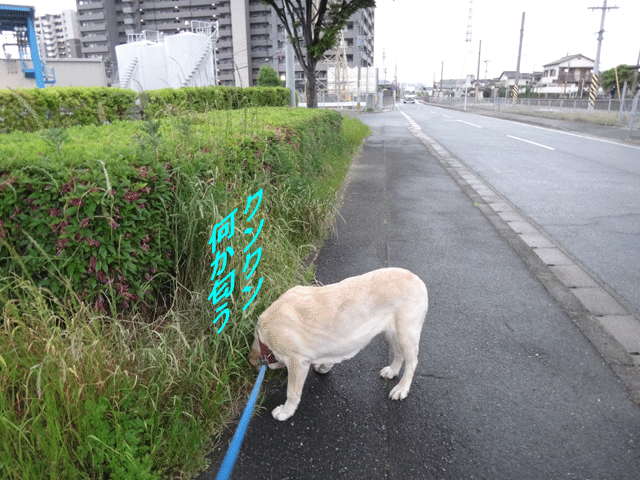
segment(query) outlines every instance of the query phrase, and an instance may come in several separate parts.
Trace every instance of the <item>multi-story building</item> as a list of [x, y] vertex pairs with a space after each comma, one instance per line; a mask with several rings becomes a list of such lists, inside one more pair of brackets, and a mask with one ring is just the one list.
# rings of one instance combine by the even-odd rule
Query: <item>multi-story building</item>
[[[192, 20], [218, 22], [217, 61], [218, 83], [224, 85], [250, 86], [256, 84], [259, 68], [264, 65], [270, 65], [283, 76], [285, 69], [284, 47], [285, 31], [271, 7], [258, 0], [76, 0], [82, 40], [82, 50], [85, 58], [104, 58], [107, 65], [116, 65], [115, 45], [127, 43], [127, 34], [156, 31], [165, 36], [188, 30]], [[344, 42], [338, 50], [327, 52], [329, 58], [338, 54], [351, 66], [371, 66], [373, 62], [373, 43], [374, 15], [373, 8], [367, 8], [356, 13], [350, 20], [344, 32]], [[321, 85], [326, 79], [326, 70], [333, 62], [327, 61], [318, 66], [318, 78]], [[296, 64], [296, 85], [299, 89], [304, 83], [304, 74], [300, 66]], [[116, 80], [115, 68], [108, 74]]]
[[78, 24], [76, 11], [72, 10], [64, 10], [59, 14], [54, 15], [50, 14], [36, 17], [35, 22], [35, 27], [38, 38], [39, 48], [41, 55], [45, 58], [82, 58], [80, 34]]
[[[286, 31], [272, 8], [258, 0], [227, 0], [218, 2], [218, 18], [221, 34], [219, 43], [218, 67], [222, 84], [237, 85], [255, 85], [260, 67], [264, 65], [270, 65], [283, 77], [285, 73], [285, 51]], [[365, 67], [373, 65], [374, 8], [367, 8], [359, 11], [350, 18], [336, 49], [326, 52], [325, 60], [318, 65], [317, 73], [320, 89], [327, 83], [327, 69], [334, 67], [343, 60], [350, 67], [358, 66]], [[302, 89], [305, 81], [303, 70], [296, 60], [295, 72], [296, 78], [296, 89]]]

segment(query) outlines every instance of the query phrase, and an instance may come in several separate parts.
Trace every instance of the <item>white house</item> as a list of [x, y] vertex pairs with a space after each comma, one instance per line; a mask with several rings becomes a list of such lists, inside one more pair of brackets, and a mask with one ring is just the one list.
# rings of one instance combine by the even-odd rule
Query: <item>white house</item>
[[[516, 75], [516, 71], [503, 71], [498, 80], [501, 86], [510, 87], [515, 85]], [[533, 84], [534, 74], [528, 73], [520, 73], [520, 77], [518, 83], [519, 88], [525, 87]]]
[[560, 94], [570, 96], [580, 95], [584, 91], [588, 91], [595, 60], [593, 60], [581, 54], [568, 56], [544, 65], [544, 72], [539, 84], [538, 92]]

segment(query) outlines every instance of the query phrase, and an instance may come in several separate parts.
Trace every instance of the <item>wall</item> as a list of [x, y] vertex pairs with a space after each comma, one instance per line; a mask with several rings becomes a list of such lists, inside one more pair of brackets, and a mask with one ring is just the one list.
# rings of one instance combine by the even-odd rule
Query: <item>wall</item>
[[[53, 86], [107, 86], [107, 81], [103, 61], [94, 59], [48, 59], [46, 64], [48, 69], [55, 68], [56, 82]], [[36, 84], [35, 79], [29, 79], [25, 77], [19, 60], [14, 60], [0, 59], [0, 88], [36, 88]], [[28, 66], [32, 66], [31, 62], [27, 62]]]

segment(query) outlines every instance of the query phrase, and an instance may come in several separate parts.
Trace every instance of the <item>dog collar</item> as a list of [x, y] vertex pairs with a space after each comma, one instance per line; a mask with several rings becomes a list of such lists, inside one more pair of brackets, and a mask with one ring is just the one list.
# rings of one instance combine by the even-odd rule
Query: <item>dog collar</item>
[[272, 351], [259, 339], [258, 338], [261, 352], [261, 359], [265, 360], [268, 364], [278, 363]]

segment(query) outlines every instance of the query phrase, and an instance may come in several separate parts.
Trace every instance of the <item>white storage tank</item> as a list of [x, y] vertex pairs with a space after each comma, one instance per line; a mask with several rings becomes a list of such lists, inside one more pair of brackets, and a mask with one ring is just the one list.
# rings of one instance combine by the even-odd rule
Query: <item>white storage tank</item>
[[213, 85], [215, 82], [213, 66], [211, 40], [207, 35], [189, 32], [182, 33], [165, 37], [166, 57], [167, 72], [169, 85], [174, 88], [179, 88], [185, 86], [202, 86]]
[[[213, 46], [218, 37], [217, 23], [192, 21], [192, 32], [185, 32], [163, 38], [160, 32], [148, 31], [141, 33], [129, 34], [127, 44], [115, 46], [119, 73], [120, 87], [139, 91], [152, 90], [170, 87], [179, 88], [186, 86], [204, 86], [215, 85]], [[151, 41], [154, 33], [156, 41]]]
[[[140, 61], [139, 76], [142, 90], [152, 90], [166, 88], [170, 86], [167, 80], [167, 70], [165, 50], [164, 44], [152, 43], [143, 47], [140, 52]], [[137, 91], [142, 91], [137, 89], [135, 84], [132, 88]]]
[[120, 88], [136, 89], [132, 87], [132, 80], [134, 77], [135, 72], [139, 67], [138, 62], [139, 64], [140, 47], [147, 42], [143, 40], [116, 46], [116, 52], [118, 67]]

